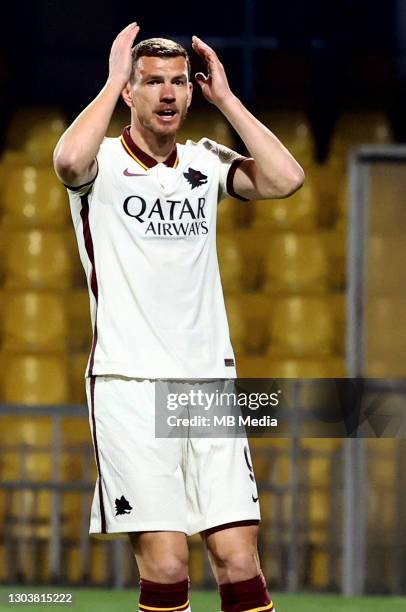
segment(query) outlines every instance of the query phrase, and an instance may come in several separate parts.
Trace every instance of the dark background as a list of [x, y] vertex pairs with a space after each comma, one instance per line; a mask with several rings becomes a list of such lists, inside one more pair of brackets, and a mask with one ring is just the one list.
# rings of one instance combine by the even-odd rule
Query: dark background
[[[238, 47], [217, 49], [226, 67], [232, 88], [254, 111], [267, 108], [304, 110], [309, 118], [317, 140], [319, 159], [325, 158], [328, 152], [328, 142], [336, 120], [342, 110], [381, 109], [389, 115], [397, 141], [406, 139], [402, 77], [402, 14], [405, 0], [324, 0], [225, 0], [161, 2], [107, 1], [59, 2], [55, 0], [39, 0], [35, 2], [8, 3], [7, 18], [3, 18], [0, 52], [1, 110], [0, 145], [4, 144], [4, 135], [9, 117], [20, 107], [45, 105], [62, 107], [70, 120], [96, 95], [106, 79], [109, 51], [115, 35], [131, 21], [137, 20], [141, 27], [140, 39], [155, 36], [173, 37], [187, 42], [195, 32], [202, 37], [236, 38]], [[262, 36], [274, 48], [260, 48], [253, 51], [253, 85], [250, 91], [244, 84], [244, 51], [253, 40], [259, 41]], [[192, 57], [192, 70], [202, 69], [197, 59]], [[203, 103], [199, 91], [194, 100], [195, 106]]]

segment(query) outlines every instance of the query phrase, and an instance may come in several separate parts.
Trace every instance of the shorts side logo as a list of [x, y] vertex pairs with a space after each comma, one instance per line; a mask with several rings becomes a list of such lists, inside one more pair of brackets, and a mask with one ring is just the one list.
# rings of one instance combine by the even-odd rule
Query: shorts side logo
[[116, 512], [115, 516], [119, 515], [128, 514], [132, 511], [132, 507], [122, 494], [120, 499], [116, 498], [115, 503]]

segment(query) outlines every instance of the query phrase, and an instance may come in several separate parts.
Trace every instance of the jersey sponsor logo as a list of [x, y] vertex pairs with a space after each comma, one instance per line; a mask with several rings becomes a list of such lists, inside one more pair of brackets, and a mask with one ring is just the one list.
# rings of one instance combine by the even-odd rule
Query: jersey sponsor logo
[[116, 498], [115, 500], [116, 516], [118, 515], [129, 514], [133, 508], [122, 494], [121, 498]]
[[192, 190], [195, 188], [207, 183], [208, 177], [198, 170], [189, 167], [188, 172], [182, 173], [190, 185]]
[[225, 358], [224, 361], [225, 366], [228, 367], [233, 367], [235, 365], [234, 360], [235, 359], [229, 358]]
[[208, 233], [208, 229], [205, 212], [206, 199], [202, 197], [194, 199], [174, 200], [162, 200], [159, 198], [149, 201], [141, 196], [135, 195], [131, 195], [124, 200], [123, 207], [125, 214], [139, 222], [145, 236], [179, 237], [204, 235]]
[[127, 168], [123, 171], [123, 175], [129, 177], [134, 177], [147, 176], [147, 174], [145, 173], [131, 173]]

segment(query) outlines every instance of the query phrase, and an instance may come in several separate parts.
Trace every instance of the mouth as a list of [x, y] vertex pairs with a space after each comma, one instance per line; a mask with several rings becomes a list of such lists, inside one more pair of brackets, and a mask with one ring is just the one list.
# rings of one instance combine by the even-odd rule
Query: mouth
[[164, 123], [169, 123], [174, 120], [177, 114], [178, 114], [176, 110], [172, 109], [163, 109], [156, 112], [158, 119]]

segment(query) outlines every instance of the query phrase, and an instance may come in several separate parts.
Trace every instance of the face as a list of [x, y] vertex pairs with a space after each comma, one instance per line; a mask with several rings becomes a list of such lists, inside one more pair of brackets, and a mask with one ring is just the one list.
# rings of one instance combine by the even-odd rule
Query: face
[[144, 128], [159, 136], [169, 136], [176, 133], [184, 121], [192, 96], [192, 85], [189, 81], [186, 59], [182, 56], [165, 58], [142, 56], [137, 62], [133, 81], [128, 85], [127, 98], [124, 93], [125, 102], [134, 109], [137, 121]]

